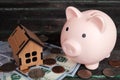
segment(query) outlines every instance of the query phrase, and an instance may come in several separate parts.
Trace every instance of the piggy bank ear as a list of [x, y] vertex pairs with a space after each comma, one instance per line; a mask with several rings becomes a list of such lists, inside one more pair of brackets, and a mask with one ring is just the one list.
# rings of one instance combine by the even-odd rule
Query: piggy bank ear
[[102, 17], [99, 15], [95, 15], [93, 16], [87, 20], [91, 22], [99, 29], [100, 32], [104, 32], [105, 30], [105, 22], [103, 18], [104, 17]]
[[81, 15], [82, 14], [77, 8], [70, 6], [71, 7], [67, 7], [66, 11], [66, 15], [67, 19], [68, 20], [72, 18], [79, 18]]

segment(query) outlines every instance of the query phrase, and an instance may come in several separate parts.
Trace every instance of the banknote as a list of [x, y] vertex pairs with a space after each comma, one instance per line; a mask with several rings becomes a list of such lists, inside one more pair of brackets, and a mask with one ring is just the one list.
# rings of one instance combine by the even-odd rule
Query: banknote
[[3, 74], [4, 73], [0, 72], [0, 80], [2, 80], [3, 76]]
[[[45, 44], [47, 45], [49, 49], [45, 51], [44, 56], [45, 54], [44, 59], [47, 58], [52, 58], [56, 60], [56, 64], [63, 66], [66, 70], [66, 76], [72, 76], [73, 77], [77, 71], [80, 66], [81, 65], [71, 60], [70, 58], [66, 57], [62, 49], [61, 48], [61, 47], [51, 44]], [[61, 53], [56, 54], [52, 54], [49, 50], [53, 48], [60, 48], [61, 49]], [[46, 66], [49, 67], [51, 66]], [[47, 52], [47, 56], [46, 54]]]
[[[56, 64], [63, 66], [66, 70], [68, 74], [76, 70], [73, 69], [78, 69], [80, 65], [81, 64], [77, 64], [77, 63], [72, 61], [72, 60], [68, 58], [63, 54], [50, 54], [44, 57], [47, 58], [54, 58], [56, 60]], [[44, 66], [50, 67], [52, 66], [45, 65]], [[77, 67], [77, 65], [78, 65], [78, 66]]]
[[30, 72], [24, 73], [20, 72], [22, 71], [17, 70], [13, 72], [12, 73], [7, 75], [6, 74], [2, 75], [4, 76], [4, 79], [2, 77], [2, 80], [61, 80], [65, 77], [66, 77], [66, 72], [65, 71], [61, 73], [57, 73], [53, 72], [50, 68], [46, 68], [41, 66], [34, 66], [36, 67], [31, 67], [29, 71], [31, 71], [33, 69], [38, 69], [38, 68], [44, 71], [45, 73], [45, 75], [43, 77], [34, 79], [30, 78], [28, 74]]
[[80, 66], [80, 64], [77, 64], [70, 73], [67, 74], [67, 76], [74, 77], [76, 73]]
[[43, 69], [45, 72], [45, 74], [43, 78], [40, 79], [43, 80], [61, 80], [66, 76], [65, 72], [61, 73], [55, 73], [51, 70], [44, 68], [40, 68]]
[[0, 55], [0, 65], [2, 65], [10, 61], [8, 58]]
[[[63, 66], [64, 67], [66, 71], [65, 75], [68, 76], [72, 76], [73, 77], [77, 71], [80, 66], [81, 65], [71, 60], [70, 58], [66, 57], [64, 53], [61, 48], [55, 45], [49, 44], [47, 44], [48, 50], [46, 49], [44, 54], [43, 52], [44, 56], [45, 54], [44, 59], [47, 58], [52, 58], [56, 60], [56, 64], [59, 65]], [[57, 54], [52, 54], [49, 50], [53, 48], [57, 48], [61, 49], [61, 52]], [[50, 67], [50, 66], [45, 65], [45, 66]], [[52, 67], [52, 66], [51, 65], [51, 67]], [[63, 78], [62, 77], [62, 79], [63, 79]]]
[[[64, 77], [69, 76], [74, 76], [76, 72], [80, 66], [80, 64], [78, 64], [65, 56], [64, 53], [61, 48], [62, 47], [57, 46], [52, 44], [46, 43], [46, 49], [44, 49], [43, 53], [43, 57], [44, 59], [48, 58], [52, 58], [56, 60], [56, 64], [55, 64], [52, 66], [45, 65], [39, 66], [37, 66], [38, 67], [44, 71], [45, 71], [45, 75], [41, 78], [39, 79], [42, 80], [62, 80]], [[28, 75], [28, 73], [23, 73], [17, 69], [16, 70], [9, 73], [4, 73], [0, 72], [0, 80], [33, 80], [35, 79], [31, 79]], [[0, 65], [1, 65], [5, 63], [10, 61], [10, 59], [14, 59], [12, 57], [12, 51], [10, 47], [9, 46], [8, 42], [6, 42], [0, 41]], [[64, 71], [60, 73], [55, 73], [57, 72], [52, 71], [53, 67], [55, 67], [56, 66], [60, 66], [64, 68], [65, 69]], [[61, 51], [61, 52], [57, 54], [53, 54], [49, 51], [53, 48], [59, 48]], [[31, 67], [30, 70], [33, 68], [37, 68], [36, 67], [35, 65], [35, 67]]]
[[0, 73], [0, 79], [3, 80], [30, 80], [26, 77], [25, 77], [19, 73], [15, 71], [7, 73], [4, 72]]
[[5, 64], [3, 63], [9, 62], [12, 58], [13, 60], [12, 55], [12, 50], [9, 45], [8, 42], [2, 41], [0, 41], [0, 65]]
[[[9, 42], [4, 41], [0, 41], [0, 53], [12, 52], [12, 50], [9, 44], [7, 43]], [[8, 53], [8, 55], [9, 55], [9, 54]]]

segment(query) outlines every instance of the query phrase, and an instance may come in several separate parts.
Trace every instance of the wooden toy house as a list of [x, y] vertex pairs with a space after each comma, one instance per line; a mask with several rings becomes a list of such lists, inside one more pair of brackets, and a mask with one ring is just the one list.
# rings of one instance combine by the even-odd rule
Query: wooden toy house
[[43, 47], [44, 45], [40, 39], [32, 32], [23, 26], [21, 25], [19, 25], [13, 32], [8, 39], [8, 41], [13, 51], [13, 57], [15, 60], [17, 65], [18, 65], [20, 70], [23, 71], [29, 68], [29, 67], [43, 64], [42, 55]]

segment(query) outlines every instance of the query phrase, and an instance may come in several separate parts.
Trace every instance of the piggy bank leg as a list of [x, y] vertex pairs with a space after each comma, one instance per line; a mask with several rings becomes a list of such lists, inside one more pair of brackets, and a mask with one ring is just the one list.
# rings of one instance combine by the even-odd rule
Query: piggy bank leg
[[110, 54], [109, 54], [105, 57], [108, 58], [110, 57]]
[[95, 63], [97, 64], [85, 65], [86, 67], [87, 68], [91, 70], [94, 70], [98, 68], [99, 64], [100, 63]]

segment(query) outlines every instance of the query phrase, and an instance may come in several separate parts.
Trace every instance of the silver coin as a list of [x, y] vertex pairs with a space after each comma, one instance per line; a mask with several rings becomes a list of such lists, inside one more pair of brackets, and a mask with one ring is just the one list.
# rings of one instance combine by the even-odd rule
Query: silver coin
[[46, 74], [45, 73], [42, 69], [37, 68], [35, 69], [30, 70], [29, 74], [28, 72], [29, 77], [33, 79], [37, 79], [42, 77]]

